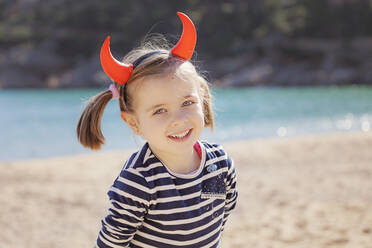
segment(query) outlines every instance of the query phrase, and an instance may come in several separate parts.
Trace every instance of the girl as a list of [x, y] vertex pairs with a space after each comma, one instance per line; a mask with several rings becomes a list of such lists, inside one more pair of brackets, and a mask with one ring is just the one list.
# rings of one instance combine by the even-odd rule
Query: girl
[[93, 149], [99, 149], [104, 142], [104, 138], [100, 130], [100, 123], [104, 109], [110, 98], [118, 99], [123, 121], [138, 135], [147, 141], [139, 151], [133, 154], [125, 164], [108, 193], [111, 204], [107, 215], [102, 221], [102, 227], [96, 243], [98, 247], [218, 247], [223, 229], [230, 212], [234, 209], [237, 197], [235, 170], [232, 161], [220, 146], [199, 140], [204, 127], [213, 128], [213, 117], [211, 109], [211, 97], [206, 80], [198, 74], [195, 68], [189, 61], [193, 53], [196, 42], [196, 33], [194, 25], [188, 17], [182, 13], [178, 13], [184, 28], [181, 38], [175, 47], [169, 51], [163, 48], [146, 46], [132, 51], [124, 59], [125, 65], [112, 57], [109, 47], [109, 36], [101, 48], [101, 63], [105, 73], [116, 83], [111, 85], [110, 89], [91, 98], [81, 115], [77, 128], [78, 139], [83, 146]]

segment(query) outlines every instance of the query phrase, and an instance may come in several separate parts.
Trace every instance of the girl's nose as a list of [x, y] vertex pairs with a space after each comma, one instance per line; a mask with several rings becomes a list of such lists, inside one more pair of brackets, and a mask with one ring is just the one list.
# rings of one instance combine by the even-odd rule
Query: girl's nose
[[187, 121], [187, 117], [186, 113], [185, 113], [182, 111], [177, 111], [179, 112], [175, 113], [173, 118], [172, 121], [171, 125], [174, 126], [180, 126], [184, 125]]

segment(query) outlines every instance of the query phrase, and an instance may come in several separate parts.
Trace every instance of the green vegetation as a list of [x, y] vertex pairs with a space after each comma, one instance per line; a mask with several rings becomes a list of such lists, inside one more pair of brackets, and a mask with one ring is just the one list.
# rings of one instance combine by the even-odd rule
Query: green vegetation
[[192, 0], [181, 1], [167, 0], [152, 1], [148, 0], [135, 1], [125, 0], [112, 0], [108, 1], [96, 0], [50, 0], [46, 1], [38, 0], [1, 0], [0, 5], [0, 48], [26, 43], [32, 46], [37, 46], [41, 41], [48, 40], [54, 44], [54, 48], [57, 53], [74, 58], [78, 56], [89, 56], [95, 53], [104, 37], [108, 34], [113, 35], [113, 46], [123, 46], [126, 50], [138, 44], [145, 34], [150, 31], [173, 35], [167, 38], [175, 41], [180, 32], [180, 23], [174, 12], [182, 11], [188, 14], [197, 25], [199, 36], [198, 51], [209, 57], [217, 57], [235, 53], [242, 48], [247, 40], [263, 37], [272, 34], [279, 34], [287, 37], [326, 38], [332, 38], [348, 40], [358, 36], [368, 36], [372, 34], [372, 16], [371, 1], [365, 0], [244, 0], [227, 1], [217, 0], [212, 1]]
[[111, 48], [115, 57], [119, 59], [134, 47], [138, 46], [146, 35], [154, 33], [164, 34], [169, 41], [174, 44], [181, 34], [182, 26], [176, 14], [177, 11], [185, 12], [196, 23], [198, 38], [195, 61], [209, 61], [200, 69], [210, 72], [210, 78], [216, 85], [231, 86], [266, 85], [315, 85], [372, 84], [372, 76], [370, 68], [372, 61], [372, 0], [203, 0], [186, 0], [182, 1], [168, 0], [79, 0], [0, 0], [0, 88], [85, 87], [95, 87], [105, 84], [107, 78], [103, 74], [99, 64], [98, 54], [101, 44], [108, 34], [112, 36]]

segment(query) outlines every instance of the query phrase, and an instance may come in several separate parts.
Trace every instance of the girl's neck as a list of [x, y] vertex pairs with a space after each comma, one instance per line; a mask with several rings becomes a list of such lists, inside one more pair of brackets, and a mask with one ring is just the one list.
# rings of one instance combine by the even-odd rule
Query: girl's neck
[[157, 149], [150, 146], [150, 147], [152, 151], [161, 162], [170, 170], [175, 173], [182, 174], [188, 174], [192, 172], [197, 170], [199, 167], [201, 162], [201, 158], [198, 153], [194, 148], [194, 147], [188, 151], [183, 151], [185, 152], [175, 154], [160, 150]]

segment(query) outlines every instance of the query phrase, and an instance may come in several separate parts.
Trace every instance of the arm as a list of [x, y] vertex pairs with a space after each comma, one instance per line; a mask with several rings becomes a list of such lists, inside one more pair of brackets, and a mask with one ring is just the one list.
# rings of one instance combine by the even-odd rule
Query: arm
[[142, 224], [143, 220], [148, 208], [150, 198], [148, 193], [146, 180], [137, 172], [134, 169], [131, 168], [123, 170], [120, 175], [115, 181], [108, 193], [110, 200], [110, 207], [107, 215], [102, 221], [102, 226], [97, 240], [96, 247], [104, 248], [123, 247], [128, 247], [136, 231]]
[[226, 161], [228, 165], [227, 179], [226, 184], [226, 191], [225, 210], [223, 221], [223, 229], [224, 227], [228, 217], [233, 209], [235, 208], [237, 200], [238, 194], [238, 192], [236, 186], [237, 178], [233, 161], [229, 156]]

